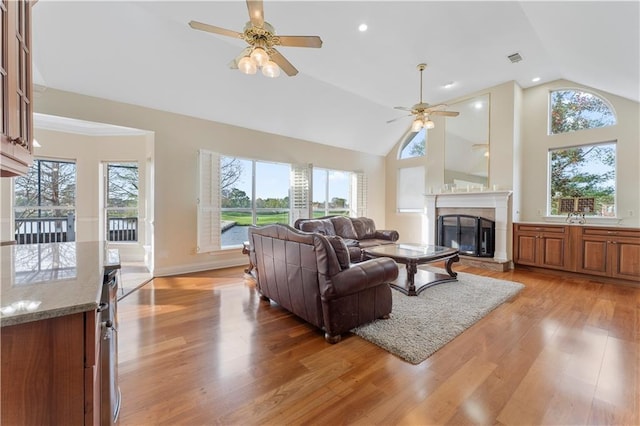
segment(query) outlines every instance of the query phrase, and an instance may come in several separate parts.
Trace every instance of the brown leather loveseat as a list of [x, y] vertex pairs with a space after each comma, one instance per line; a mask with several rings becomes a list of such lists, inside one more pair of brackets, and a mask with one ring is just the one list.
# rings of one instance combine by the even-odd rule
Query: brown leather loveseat
[[298, 219], [294, 224], [295, 228], [307, 232], [315, 232], [329, 236], [337, 235], [343, 238], [349, 249], [352, 262], [359, 262], [364, 260], [361, 253], [361, 249], [386, 244], [392, 244], [398, 240], [399, 236], [398, 232], [394, 230], [380, 230], [376, 229], [375, 223], [372, 219], [364, 217], [355, 218], [343, 216], [327, 216], [325, 217], [310, 219]]
[[294, 314], [325, 331], [325, 339], [332, 344], [340, 340], [341, 334], [355, 327], [389, 315], [392, 309], [391, 289], [388, 283], [397, 278], [398, 270], [396, 263], [389, 258], [377, 258], [354, 264], [350, 262], [348, 249], [340, 237], [301, 232], [287, 225], [274, 224], [260, 227], [249, 227], [250, 255], [255, 261], [257, 272], [257, 288], [263, 299], [270, 299]]

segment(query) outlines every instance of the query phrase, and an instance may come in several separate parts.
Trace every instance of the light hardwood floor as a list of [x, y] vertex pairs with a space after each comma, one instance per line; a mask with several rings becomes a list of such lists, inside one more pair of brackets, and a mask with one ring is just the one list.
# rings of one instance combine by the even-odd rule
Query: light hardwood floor
[[241, 267], [166, 278], [156, 278], [119, 303], [119, 375], [123, 401], [119, 425], [279, 424], [350, 424], [373, 425], [410, 424], [508, 424], [512, 425], [589, 424], [640, 425], [640, 289], [520, 270], [501, 273], [460, 266], [456, 270], [521, 282], [527, 287], [511, 301], [502, 305], [421, 364], [412, 365], [355, 336], [347, 335], [336, 346], [326, 343], [321, 332], [273, 304], [259, 300], [252, 280], [244, 278]]

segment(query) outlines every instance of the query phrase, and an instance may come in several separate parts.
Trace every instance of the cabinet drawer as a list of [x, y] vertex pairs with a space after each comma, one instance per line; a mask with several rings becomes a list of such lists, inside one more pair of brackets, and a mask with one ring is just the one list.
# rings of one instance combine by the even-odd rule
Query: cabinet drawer
[[565, 226], [536, 225], [517, 225], [517, 231], [522, 232], [537, 232], [554, 233], [563, 234], [567, 233], [567, 227]]
[[583, 235], [588, 236], [590, 235], [595, 236], [620, 237], [625, 237], [636, 238], [640, 239], [640, 229], [623, 229], [601, 228], [594, 228], [584, 227], [583, 230]]

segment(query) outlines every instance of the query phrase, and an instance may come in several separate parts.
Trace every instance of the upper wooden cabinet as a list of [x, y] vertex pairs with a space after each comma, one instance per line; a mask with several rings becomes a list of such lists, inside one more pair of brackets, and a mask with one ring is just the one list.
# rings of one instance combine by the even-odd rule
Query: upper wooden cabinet
[[1, 136], [0, 145], [0, 177], [9, 177], [25, 174], [32, 162], [33, 119], [32, 103], [32, 68], [31, 45], [31, 12], [32, 2], [25, 0], [0, 0], [0, 46], [2, 50], [0, 56], [0, 117]]

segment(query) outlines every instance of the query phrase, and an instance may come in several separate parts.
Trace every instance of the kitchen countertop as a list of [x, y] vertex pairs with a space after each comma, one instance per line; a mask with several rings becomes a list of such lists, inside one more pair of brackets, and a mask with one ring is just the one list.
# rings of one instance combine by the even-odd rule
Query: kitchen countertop
[[118, 250], [107, 248], [104, 242], [92, 242], [78, 242], [14, 245], [0, 247], [1, 260], [0, 283], [0, 327], [8, 326], [97, 309], [100, 300], [104, 271], [121, 268]]

